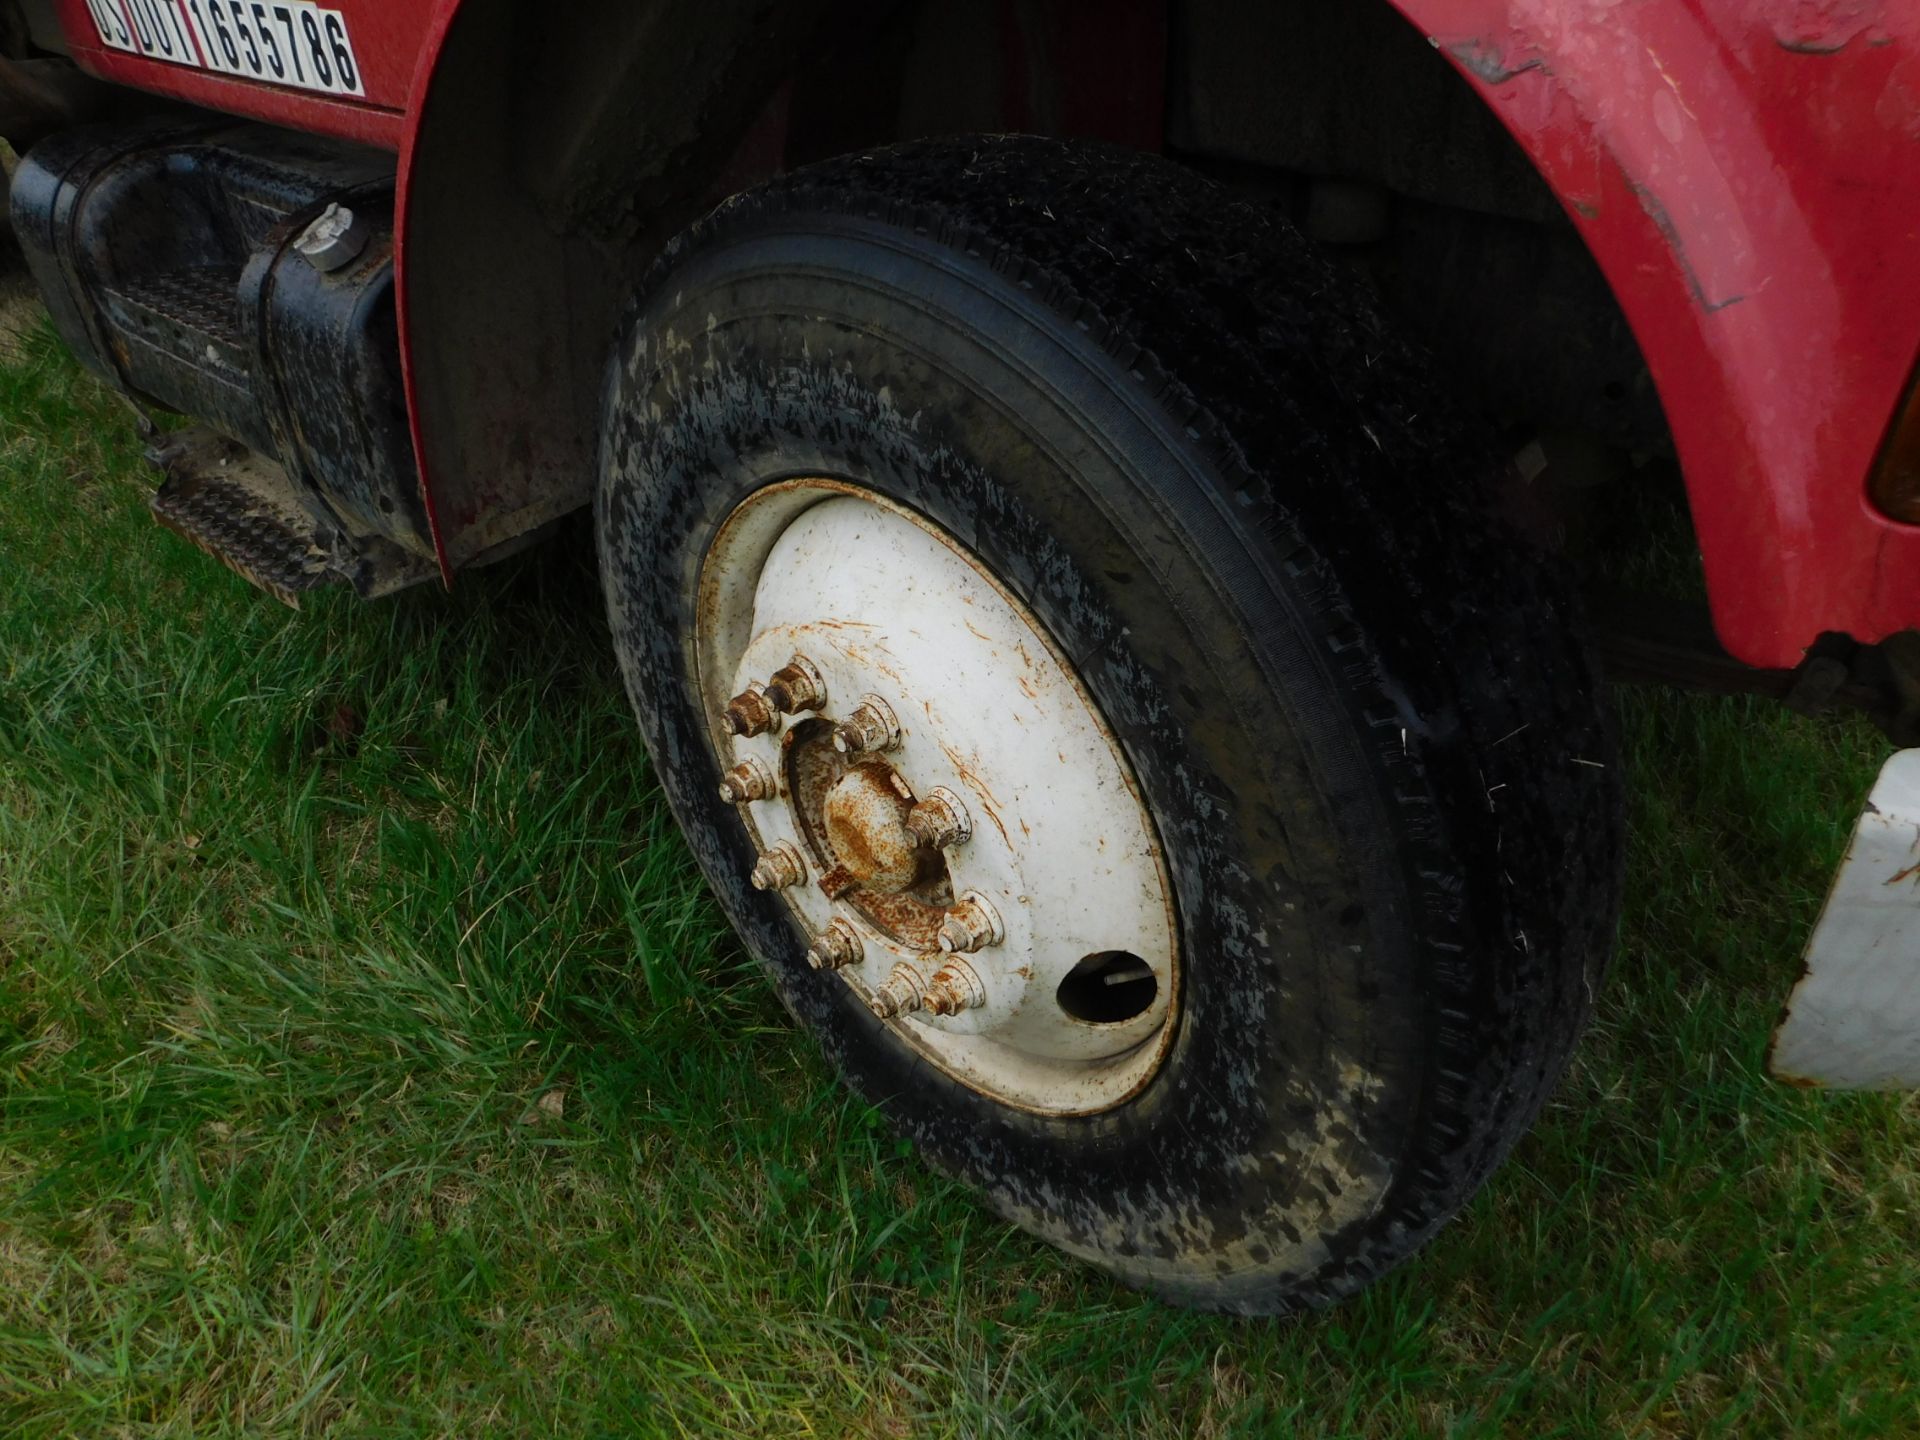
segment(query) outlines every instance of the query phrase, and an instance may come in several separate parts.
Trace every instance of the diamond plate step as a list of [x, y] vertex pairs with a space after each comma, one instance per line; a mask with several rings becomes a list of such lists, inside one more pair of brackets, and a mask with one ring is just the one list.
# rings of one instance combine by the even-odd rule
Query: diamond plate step
[[280, 467], [208, 430], [188, 430], [169, 437], [165, 448], [153, 457], [167, 476], [149, 503], [156, 520], [296, 609], [302, 594], [329, 583], [343, 583], [347, 578], [333, 566], [333, 547], [325, 542], [321, 524]]
[[292, 480], [281, 466], [208, 428], [198, 427], [170, 434], [147, 456], [166, 476], [149, 504], [156, 520], [289, 605], [298, 609], [301, 595], [327, 584], [349, 584], [365, 598], [376, 598], [439, 575], [434, 561], [404, 550], [381, 537], [349, 534], [321, 500]]
[[112, 291], [121, 301], [153, 318], [202, 337], [237, 353], [245, 348], [237, 296], [239, 270], [231, 266], [198, 266], [129, 279]]

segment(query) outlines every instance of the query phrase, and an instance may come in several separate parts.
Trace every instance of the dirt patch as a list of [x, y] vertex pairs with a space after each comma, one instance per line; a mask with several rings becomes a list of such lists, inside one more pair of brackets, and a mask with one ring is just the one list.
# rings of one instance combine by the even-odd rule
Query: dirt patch
[[12, 360], [19, 356], [24, 338], [38, 325], [45, 313], [32, 278], [24, 268], [0, 269], [0, 359]]
[[44, 312], [35, 286], [12, 235], [7, 210], [11, 181], [19, 161], [11, 146], [0, 139], [0, 172], [5, 178], [0, 184], [0, 359], [14, 360], [20, 353], [21, 338], [35, 326]]

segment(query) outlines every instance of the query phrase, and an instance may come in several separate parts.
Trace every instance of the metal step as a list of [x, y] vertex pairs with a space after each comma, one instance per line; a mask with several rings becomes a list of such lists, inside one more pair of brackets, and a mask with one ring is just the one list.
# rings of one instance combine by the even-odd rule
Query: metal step
[[210, 420], [247, 418], [252, 427], [235, 429], [257, 444], [268, 438], [259, 418], [252, 377], [253, 364], [249, 343], [242, 327], [238, 297], [239, 269], [225, 265], [202, 265], [126, 277], [98, 292], [99, 316], [115, 338], [116, 350], [125, 370], [167, 406]]
[[196, 428], [170, 434], [148, 457], [166, 476], [149, 504], [156, 520], [293, 608], [299, 608], [301, 595], [328, 584], [350, 584], [366, 598], [386, 594], [438, 574], [432, 563], [375, 537], [350, 538], [335, 520], [321, 512], [279, 465], [208, 429]]
[[129, 307], [138, 310], [154, 322], [169, 325], [236, 352], [242, 352], [247, 342], [241, 327], [238, 300], [239, 270], [228, 266], [194, 266], [126, 280], [108, 292]]

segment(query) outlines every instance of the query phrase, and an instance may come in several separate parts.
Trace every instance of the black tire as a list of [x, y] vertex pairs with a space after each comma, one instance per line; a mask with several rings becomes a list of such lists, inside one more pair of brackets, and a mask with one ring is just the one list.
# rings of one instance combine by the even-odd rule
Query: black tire
[[[1557, 582], [1479, 503], [1488, 456], [1417, 358], [1291, 228], [1166, 162], [1094, 147], [1000, 138], [910, 146], [807, 170], [731, 202], [672, 245], [647, 282], [610, 371], [597, 515], [604, 580], [627, 687], [668, 795], [723, 908], [850, 1084], [1003, 1216], [1136, 1285], [1206, 1308], [1273, 1313], [1349, 1294], [1410, 1254], [1462, 1205], [1533, 1120], [1582, 1026], [1616, 923], [1621, 845], [1619, 785], [1603, 698]], [[720, 774], [691, 667], [695, 573], [719, 522], [755, 487], [800, 474], [852, 479], [917, 510], [974, 550], [1051, 630], [1117, 733], [1160, 830], [1177, 895], [1184, 971], [1179, 1028], [1161, 1070], [1131, 1101], [1092, 1117], [1041, 1118], [993, 1103], [917, 1059], [832, 976], [807, 969], [802, 936], [783, 903], [748, 886], [752, 847], [731, 813], [710, 800]]]

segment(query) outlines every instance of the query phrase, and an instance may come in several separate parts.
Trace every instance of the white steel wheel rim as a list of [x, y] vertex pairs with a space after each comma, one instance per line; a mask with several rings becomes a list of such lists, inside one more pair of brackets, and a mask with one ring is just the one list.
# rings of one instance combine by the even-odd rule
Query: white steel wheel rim
[[965, 547], [925, 518], [847, 482], [801, 478], [757, 490], [723, 524], [700, 568], [695, 639], [698, 680], [715, 752], [731, 779], [714, 803], [731, 804], [763, 860], [754, 884], [777, 891], [815, 943], [808, 955], [885, 1021], [889, 1033], [963, 1084], [1006, 1105], [1041, 1114], [1090, 1114], [1138, 1093], [1162, 1061], [1178, 1014], [1179, 954], [1172, 890], [1154, 826], [1117, 741], [1078, 676], [1032, 614]]

